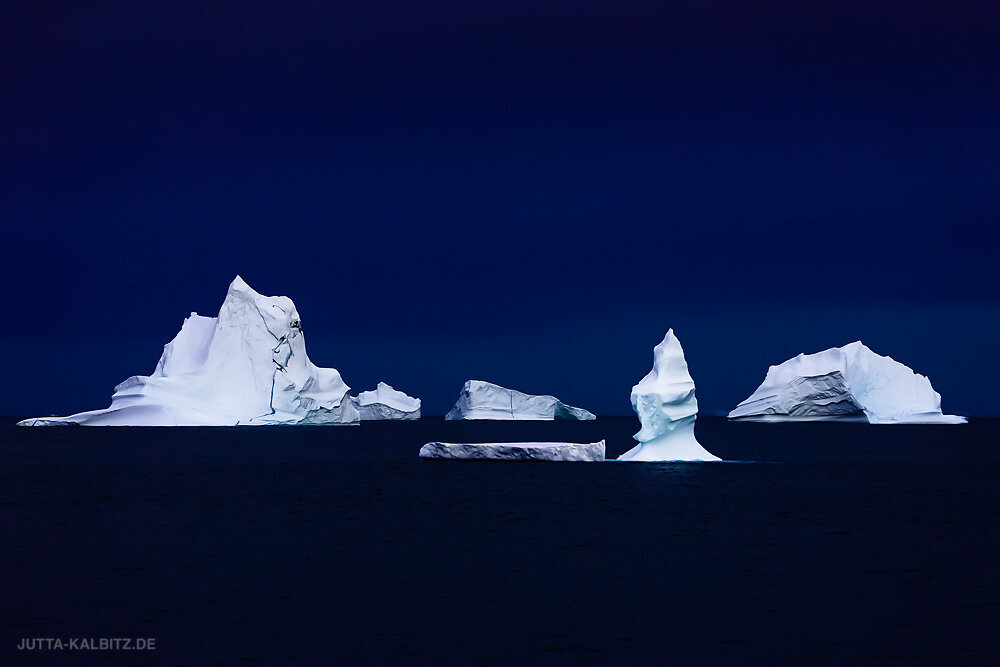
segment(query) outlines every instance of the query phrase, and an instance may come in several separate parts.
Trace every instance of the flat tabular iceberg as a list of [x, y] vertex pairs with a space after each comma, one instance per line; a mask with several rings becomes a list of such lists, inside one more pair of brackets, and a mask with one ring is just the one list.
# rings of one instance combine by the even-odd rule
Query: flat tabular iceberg
[[435, 442], [426, 444], [420, 449], [419, 456], [427, 459], [464, 460], [543, 461], [603, 461], [605, 457], [605, 441], [593, 443], [526, 442], [468, 444]]
[[375, 390], [360, 392], [356, 399], [362, 421], [377, 420], [411, 420], [420, 419], [421, 413], [421, 399], [411, 397], [383, 382], [379, 382]]
[[942, 414], [940, 394], [934, 391], [928, 378], [889, 357], [879, 355], [858, 341], [813, 354], [801, 354], [779, 365], [770, 367], [763, 382], [754, 393], [729, 413], [729, 418], [766, 421], [863, 420], [878, 424], [897, 423], [963, 423], [967, 421], [964, 417]]
[[21, 425], [52, 425], [70, 423], [95, 426], [125, 425], [148, 426], [183, 426], [289, 424], [347, 424], [359, 422], [358, 409], [348, 395], [349, 389], [336, 369], [316, 367], [307, 357], [297, 309], [288, 297], [262, 297], [238, 276], [231, 285], [217, 317], [206, 317], [193, 313], [184, 322], [179, 333], [166, 346], [151, 376], [132, 376], [117, 386], [109, 408], [63, 417], [38, 418], [21, 421]]
[[630, 398], [632, 406], [641, 421], [641, 430], [633, 437], [640, 443], [620, 456], [620, 461], [716, 461], [721, 460], [707, 451], [695, 438], [694, 429], [698, 409], [694, 383], [689, 372], [682, 348], [672, 329], [669, 329], [661, 343], [654, 348], [654, 368], [632, 390]]
[[595, 415], [584, 409], [567, 405], [552, 396], [546, 395], [536, 396], [509, 389], [487, 382], [475, 380], [465, 382], [458, 401], [446, 415], [445, 420], [590, 420], [597, 419]]

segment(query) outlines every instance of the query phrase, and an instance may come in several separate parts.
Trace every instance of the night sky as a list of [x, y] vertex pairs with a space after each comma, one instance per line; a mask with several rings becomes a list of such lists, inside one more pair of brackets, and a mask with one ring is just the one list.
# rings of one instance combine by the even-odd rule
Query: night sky
[[703, 414], [725, 412], [756, 389], [770, 363], [859, 339], [930, 377], [948, 413], [1000, 415], [998, 222], [1000, 215], [1000, 13], [995, 2], [545, 2], [137, 2], [56, 4], [9, 0], [0, 6], [0, 215], [4, 231], [2, 347], [8, 351], [0, 414], [62, 414], [107, 406], [113, 386], [131, 374], [148, 374], [189, 311], [214, 315], [237, 272], [261, 293], [289, 295], [298, 305], [312, 361], [339, 369], [353, 389], [370, 389], [380, 379], [424, 400], [424, 414], [444, 414], [469, 378], [490, 380], [532, 393], [550, 393], [600, 414], [629, 414], [628, 391], [652, 366], [652, 348], [672, 326], [685, 346]]

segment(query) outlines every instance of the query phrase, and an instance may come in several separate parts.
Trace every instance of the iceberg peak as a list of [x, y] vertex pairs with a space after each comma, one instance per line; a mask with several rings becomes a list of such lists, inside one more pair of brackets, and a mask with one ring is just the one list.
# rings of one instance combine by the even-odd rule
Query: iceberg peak
[[62, 423], [90, 425], [191, 426], [248, 424], [327, 424], [358, 423], [358, 410], [348, 395], [349, 389], [336, 369], [316, 367], [307, 356], [300, 318], [292, 300], [283, 296], [265, 297], [251, 288], [239, 275], [230, 285], [217, 317], [205, 317], [193, 312], [184, 321], [178, 334], [167, 344], [151, 376], [132, 376], [117, 386], [109, 408], [63, 417], [24, 420], [22, 425], [44, 425]]
[[662, 340], [654, 349], [654, 362], [652, 370], [633, 387], [630, 398], [633, 409], [640, 419], [641, 430], [633, 437], [640, 443], [619, 457], [622, 461], [719, 461], [717, 457], [708, 452], [695, 438], [694, 429], [698, 409], [694, 382], [690, 374], [682, 347], [673, 330], [669, 329]]

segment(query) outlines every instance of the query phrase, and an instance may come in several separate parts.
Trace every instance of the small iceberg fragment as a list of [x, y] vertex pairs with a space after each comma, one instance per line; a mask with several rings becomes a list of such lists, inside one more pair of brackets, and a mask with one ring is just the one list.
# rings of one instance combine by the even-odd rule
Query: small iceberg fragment
[[641, 422], [641, 430], [633, 437], [640, 443], [620, 456], [619, 461], [717, 461], [721, 460], [707, 451], [695, 438], [694, 429], [698, 409], [694, 383], [689, 371], [682, 347], [671, 328], [660, 343], [654, 349], [654, 368], [631, 390], [631, 403]]
[[729, 413], [728, 418], [751, 421], [867, 421], [874, 424], [929, 423], [955, 424], [967, 422], [965, 417], [942, 414], [941, 397], [932, 387], [929, 379], [890, 357], [878, 355], [858, 340], [847, 345], [811, 354], [802, 354], [768, 369], [765, 379], [755, 392]]
[[454, 406], [446, 415], [445, 420], [594, 420], [597, 416], [584, 409], [567, 405], [550, 395], [536, 396], [505, 388], [495, 384], [478, 380], [469, 380], [464, 384], [459, 398]]
[[174, 339], [165, 345], [161, 358], [151, 376], [132, 376], [117, 386], [109, 408], [67, 416], [26, 419], [19, 425], [156, 426], [195, 426], [289, 424], [358, 424], [359, 412], [337, 369], [316, 367], [308, 358], [299, 315], [291, 298], [261, 296], [237, 275], [230, 286], [217, 318], [191, 313]]
[[455, 460], [539, 461], [569, 461], [582, 462], [603, 461], [605, 457], [605, 440], [593, 443], [531, 442], [487, 443], [476, 444], [431, 442], [422, 446], [419, 453], [420, 457], [426, 459]]
[[356, 398], [361, 421], [380, 420], [416, 420], [421, 418], [421, 399], [409, 396], [384, 382], [379, 382], [375, 390], [360, 392]]

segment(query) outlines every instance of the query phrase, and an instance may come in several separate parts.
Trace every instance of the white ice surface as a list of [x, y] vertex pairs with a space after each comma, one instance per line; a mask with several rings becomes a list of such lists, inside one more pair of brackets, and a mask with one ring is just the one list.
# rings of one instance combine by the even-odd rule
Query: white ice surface
[[879, 355], [858, 341], [813, 354], [801, 354], [776, 366], [770, 366], [763, 382], [755, 392], [729, 413], [729, 418], [766, 421], [856, 420], [879, 424], [902, 423], [963, 423], [967, 421], [964, 417], [942, 414], [941, 397], [932, 387], [928, 378], [889, 357]]
[[405, 419], [420, 419], [421, 413], [421, 400], [410, 396], [398, 390], [383, 382], [379, 382], [375, 390], [360, 392], [356, 398], [359, 409], [361, 421], [378, 420]]
[[495, 384], [478, 380], [468, 380], [463, 387], [459, 399], [446, 416], [446, 420], [589, 420], [597, 419], [595, 415], [584, 409], [567, 405], [550, 395], [536, 396], [505, 388]]
[[654, 348], [654, 368], [631, 390], [631, 403], [641, 422], [641, 430], [633, 437], [640, 443], [619, 457], [620, 461], [716, 461], [721, 460], [709, 452], [695, 439], [694, 430], [698, 407], [695, 392], [695, 385], [689, 371], [680, 342], [670, 328], [661, 343]]
[[93, 426], [186, 426], [286, 424], [349, 424], [359, 422], [358, 408], [348, 395], [349, 389], [336, 369], [316, 367], [308, 358], [296, 308], [290, 298], [261, 296], [238, 276], [230, 286], [217, 318], [190, 314], [173, 340], [165, 345], [162, 355], [151, 376], [132, 376], [117, 386], [109, 408], [62, 417], [47, 417], [24, 420], [21, 425], [47, 425], [71, 423]]

